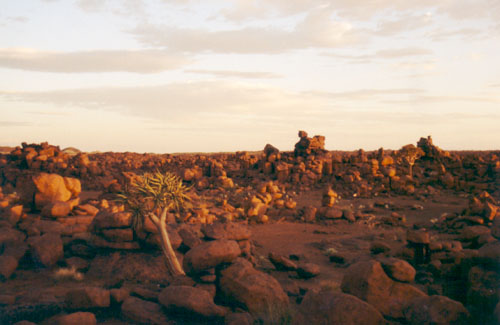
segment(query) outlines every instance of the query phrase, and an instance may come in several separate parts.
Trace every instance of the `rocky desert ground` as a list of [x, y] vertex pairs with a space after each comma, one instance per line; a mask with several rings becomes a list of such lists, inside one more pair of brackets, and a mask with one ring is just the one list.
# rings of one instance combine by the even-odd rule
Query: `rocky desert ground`
[[[500, 152], [448, 152], [434, 145], [430, 136], [397, 150], [341, 152], [324, 150], [325, 138], [301, 131], [294, 150], [282, 152], [268, 143], [261, 152], [195, 154], [84, 153], [74, 148], [63, 149], [47, 143], [27, 144], [14, 148], [4, 148], [0, 159], [0, 324], [500, 324]], [[167, 219], [168, 236], [186, 275], [171, 276], [165, 264], [158, 229], [146, 220], [140, 228], [133, 225], [134, 213], [116, 199], [135, 178], [148, 172], [174, 172], [189, 189], [190, 207], [169, 212]]]

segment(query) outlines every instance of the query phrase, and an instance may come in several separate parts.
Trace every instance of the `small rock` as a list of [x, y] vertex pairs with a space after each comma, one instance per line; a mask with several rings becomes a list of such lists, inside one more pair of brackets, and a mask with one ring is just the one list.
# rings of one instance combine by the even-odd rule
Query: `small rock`
[[375, 241], [371, 243], [370, 248], [371, 253], [374, 254], [386, 253], [390, 251], [391, 249], [391, 247], [386, 243], [382, 241]]
[[303, 264], [298, 267], [297, 272], [298, 276], [305, 279], [311, 278], [319, 275], [320, 273], [320, 268], [318, 265], [311, 263], [305, 263], [307, 264]]
[[280, 271], [293, 271], [297, 270], [297, 264], [295, 263], [291, 260], [285, 257], [271, 252], [270, 254], [269, 252], [269, 259], [276, 269]]

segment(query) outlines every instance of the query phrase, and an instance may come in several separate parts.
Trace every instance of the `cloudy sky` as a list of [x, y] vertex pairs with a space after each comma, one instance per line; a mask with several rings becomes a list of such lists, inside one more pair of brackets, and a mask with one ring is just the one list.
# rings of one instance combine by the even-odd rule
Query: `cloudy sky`
[[92, 0], [17, 0], [1, 2], [0, 16], [0, 145], [18, 145], [22, 142], [48, 142], [63, 147], [73, 146], [86, 151], [199, 152], [261, 150], [268, 142], [283, 150], [292, 150], [299, 130], [325, 135], [327, 148], [333, 150], [376, 149], [380, 147], [396, 149], [431, 134], [435, 143], [445, 149], [500, 149], [500, 0]]

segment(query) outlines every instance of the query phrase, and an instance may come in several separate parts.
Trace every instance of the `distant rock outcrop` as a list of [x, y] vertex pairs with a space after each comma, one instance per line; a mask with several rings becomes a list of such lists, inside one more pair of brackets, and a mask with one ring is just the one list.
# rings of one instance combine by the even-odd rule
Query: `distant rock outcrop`
[[298, 143], [295, 144], [295, 148], [294, 152], [295, 156], [307, 156], [311, 154], [324, 153], [325, 151], [324, 147], [325, 145], [325, 136], [316, 135], [309, 139], [307, 132], [303, 131], [299, 131], [298, 135], [300, 139]]

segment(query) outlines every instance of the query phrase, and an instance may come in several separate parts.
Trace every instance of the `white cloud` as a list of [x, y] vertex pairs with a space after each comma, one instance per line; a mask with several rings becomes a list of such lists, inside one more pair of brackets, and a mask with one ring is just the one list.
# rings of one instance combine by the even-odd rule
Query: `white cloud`
[[283, 77], [274, 73], [268, 72], [246, 71], [240, 71], [218, 70], [211, 70], [193, 69], [189, 69], [184, 72], [192, 73], [208, 75], [225, 78], [231, 78], [254, 79], [269, 79], [279, 78]]
[[334, 20], [329, 12], [324, 12], [317, 10], [312, 12], [291, 31], [277, 28], [253, 27], [246, 27], [239, 29], [232, 29], [209, 31], [202, 29], [189, 29], [163, 25], [143, 24], [131, 31], [139, 41], [149, 46], [164, 47], [172, 51], [189, 52], [193, 53], [200, 52], [227, 53], [280, 53], [292, 50], [311, 48], [333, 48], [358, 43], [361, 39], [361, 35], [354, 29], [352, 25], [346, 22]]
[[31, 49], [0, 49], [0, 67], [6, 68], [46, 72], [74, 73], [95, 72], [119, 72], [152, 73], [168, 70], [176, 69], [190, 62], [187, 58], [180, 55], [174, 55], [165, 51], [157, 50], [143, 50], [139, 51], [121, 50], [101, 50], [74, 52], [56, 52], [42, 51]]

